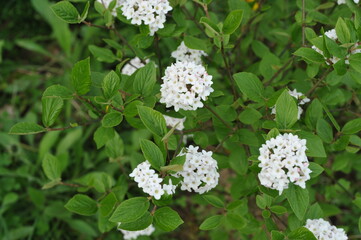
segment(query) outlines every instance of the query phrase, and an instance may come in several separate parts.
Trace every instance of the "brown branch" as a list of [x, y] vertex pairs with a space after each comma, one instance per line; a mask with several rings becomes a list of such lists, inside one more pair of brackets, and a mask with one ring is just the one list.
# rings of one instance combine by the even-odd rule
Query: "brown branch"
[[223, 41], [221, 47], [221, 52], [223, 60], [224, 61], [228, 76], [230, 79], [231, 86], [233, 95], [234, 96], [234, 100], [235, 100], [239, 97], [238, 96], [235, 86], [235, 82], [232, 75], [231, 69], [228, 63], [227, 58], [224, 51]]
[[321, 77], [307, 93], [306, 95], [310, 96], [316, 89], [318, 86], [325, 78], [332, 69], [331, 67], [327, 69]]

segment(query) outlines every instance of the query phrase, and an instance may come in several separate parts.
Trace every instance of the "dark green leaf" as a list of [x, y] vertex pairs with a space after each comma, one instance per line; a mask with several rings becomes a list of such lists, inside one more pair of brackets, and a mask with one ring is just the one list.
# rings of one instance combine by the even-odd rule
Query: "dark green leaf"
[[323, 56], [314, 50], [310, 48], [306, 48], [302, 47], [303, 48], [299, 48], [294, 54], [294, 55], [302, 57], [307, 60], [313, 62], [317, 63], [321, 63], [325, 62], [325, 60]]
[[138, 70], [133, 81], [133, 86], [135, 93], [138, 93], [145, 97], [150, 96], [152, 93], [154, 86], [156, 82], [156, 71], [155, 66], [153, 62], [149, 62], [148, 64]]
[[209, 203], [214, 206], [218, 208], [224, 208], [224, 202], [218, 197], [214, 195], [203, 195], [202, 197]]
[[142, 122], [147, 128], [150, 131], [154, 134], [158, 135], [159, 137], [163, 137], [167, 132], [166, 123], [164, 118], [162, 114], [156, 111], [151, 108], [144, 106], [137, 105], [137, 109], [138, 107], [138, 112]]
[[201, 230], [210, 230], [218, 227], [220, 224], [223, 218], [223, 216], [221, 215], [216, 215], [208, 218], [203, 221], [199, 228]]
[[306, 212], [309, 205], [309, 194], [307, 189], [304, 189], [300, 187], [293, 184], [290, 184], [288, 189], [285, 190], [285, 194], [290, 205], [293, 211], [299, 220], [302, 220]]
[[104, 48], [98, 47], [93, 45], [89, 45], [89, 49], [90, 51], [98, 61], [103, 62], [112, 63], [117, 60], [117, 58], [113, 53], [111, 50]]
[[122, 223], [117, 227], [120, 229], [121, 229], [129, 231], [137, 231], [145, 229], [152, 224], [153, 220], [153, 217], [149, 212], [145, 212], [145, 214], [135, 221], [134, 222]]
[[103, 117], [102, 122], [102, 126], [105, 127], [114, 127], [120, 124], [123, 118], [123, 115], [119, 112], [110, 112], [112, 113], [108, 113]]
[[110, 218], [109, 221], [114, 222], [120, 222], [124, 223], [133, 222], [137, 220], [143, 216], [147, 211], [148, 209], [150, 204], [148, 199], [144, 197], [136, 197], [124, 201], [118, 206]]
[[60, 18], [66, 22], [72, 24], [79, 23], [80, 21], [80, 16], [76, 8], [68, 1], [61, 1], [51, 6], [51, 7], [54, 13]]
[[285, 90], [279, 97], [277, 101], [275, 106], [276, 110], [276, 121], [279, 127], [284, 129], [288, 129], [292, 127], [296, 122], [298, 118], [298, 108], [294, 98], [289, 94], [287, 90]]
[[339, 18], [336, 24], [336, 26], [335, 28], [338, 39], [341, 43], [349, 43], [351, 38], [350, 30], [345, 22], [342, 18]]
[[76, 63], [73, 68], [71, 74], [72, 84], [75, 90], [79, 95], [83, 95], [89, 92], [91, 84], [90, 62], [91, 61], [89, 57]]
[[173, 210], [169, 207], [162, 207], [155, 211], [154, 216], [154, 218], [156, 226], [163, 230], [167, 232], [175, 230], [178, 226], [184, 223], [177, 212]]
[[306, 228], [304, 226], [293, 231], [288, 235], [288, 239], [293, 240], [317, 240], [313, 233]]
[[160, 170], [161, 167], [164, 166], [165, 162], [165, 160], [161, 151], [158, 147], [157, 145], [150, 141], [145, 139], [141, 139], [140, 143], [141, 149], [145, 157], [145, 159], [149, 161], [153, 168]]
[[94, 215], [97, 211], [97, 202], [86, 195], [81, 194], [77, 194], [74, 196], [66, 203], [65, 208], [71, 212], [73, 212], [81, 215], [88, 216]]
[[240, 25], [242, 21], [243, 14], [243, 10], [234, 10], [230, 12], [226, 18], [223, 25], [223, 33], [226, 34], [232, 34]]
[[205, 40], [201, 39], [191, 36], [185, 36], [184, 39], [184, 43], [188, 48], [193, 49], [207, 51], [207, 42]]
[[342, 132], [345, 134], [354, 134], [359, 132], [360, 130], [361, 132], [361, 118], [359, 118], [350, 121], [346, 123], [342, 129]]
[[264, 89], [262, 83], [258, 78], [257, 76], [252, 73], [242, 72], [241, 73], [237, 73], [233, 75], [234, 78], [239, 88], [243, 94], [244, 94], [250, 99], [257, 102], [262, 102], [264, 101], [263, 92], [264, 94]]
[[54, 123], [59, 115], [63, 107], [63, 101], [61, 97], [43, 97], [42, 100], [42, 119], [44, 126], [49, 127], [54, 124]]

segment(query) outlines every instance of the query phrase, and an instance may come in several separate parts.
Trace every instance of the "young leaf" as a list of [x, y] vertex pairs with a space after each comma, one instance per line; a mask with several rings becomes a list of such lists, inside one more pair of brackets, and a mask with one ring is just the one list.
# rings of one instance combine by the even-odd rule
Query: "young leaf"
[[288, 189], [285, 190], [285, 194], [288, 201], [293, 211], [299, 220], [302, 220], [306, 212], [309, 205], [309, 195], [308, 190], [292, 184], [290, 184]]
[[239, 10], [234, 10], [229, 13], [224, 22], [223, 26], [223, 30], [222, 30], [224, 34], [232, 34], [240, 25], [242, 20], [243, 14], [243, 10], [241, 10], [237, 9]]
[[15, 124], [11, 129], [10, 128], [9, 134], [18, 135], [25, 135], [41, 133], [46, 131], [46, 129], [39, 125], [34, 123], [23, 122]]
[[335, 28], [338, 39], [341, 43], [349, 43], [351, 38], [350, 30], [345, 22], [342, 18], [339, 18], [336, 24], [336, 26]]
[[276, 121], [279, 127], [284, 129], [288, 129], [292, 127], [297, 121], [298, 117], [298, 110], [297, 105], [294, 98], [289, 94], [287, 90], [285, 90], [279, 97], [277, 101], [275, 106], [276, 110]]
[[203, 221], [199, 228], [201, 230], [210, 230], [215, 228], [219, 226], [223, 218], [223, 216], [221, 215], [216, 215], [208, 218]]
[[86, 195], [81, 194], [77, 194], [74, 196], [66, 203], [65, 208], [71, 212], [73, 212], [81, 215], [88, 216], [94, 215], [97, 211], [98, 207], [97, 206], [97, 202]]
[[108, 113], [103, 117], [102, 122], [102, 126], [107, 128], [111, 127], [114, 127], [118, 125], [122, 122], [123, 119], [123, 115], [119, 112], [110, 112], [112, 113]]
[[58, 97], [43, 97], [42, 100], [42, 120], [43, 124], [47, 127], [49, 127], [54, 124], [54, 123], [59, 115], [63, 107], [63, 102], [62, 98]]
[[207, 51], [207, 42], [205, 40], [201, 39], [191, 36], [185, 36], [184, 39], [184, 43], [188, 48], [193, 49]]
[[236, 83], [243, 94], [244, 94], [250, 99], [257, 102], [263, 102], [264, 100], [263, 94], [264, 92], [264, 88], [261, 81], [259, 80], [257, 76], [252, 73], [242, 72], [241, 73], [237, 73], [233, 75], [234, 79], [235, 79]]
[[85, 8], [84, 8], [79, 20], [79, 22], [83, 22], [87, 17], [89, 8], [90, 7], [90, 3], [88, 2], [87, 1]]
[[178, 213], [170, 208], [171, 207], [162, 207], [155, 211], [154, 216], [154, 218], [156, 226], [163, 230], [167, 232], [175, 230], [178, 226], [184, 223], [184, 222], [180, 217]]
[[91, 82], [90, 63], [90, 59], [89, 57], [85, 59], [80, 61], [75, 64], [72, 70], [71, 76], [72, 84], [77, 94], [82, 95], [86, 94], [90, 90]]
[[303, 48], [299, 48], [294, 54], [294, 55], [302, 57], [307, 60], [313, 62], [317, 63], [321, 63], [325, 62], [325, 60], [323, 56], [314, 50], [310, 48], [301, 47]]
[[342, 132], [345, 134], [354, 134], [359, 132], [360, 130], [361, 132], [361, 118], [359, 118], [350, 121], [346, 123], [342, 129]]
[[214, 206], [218, 208], [224, 208], [224, 203], [221, 199], [214, 195], [203, 195], [202, 197], [209, 203]]
[[141, 139], [140, 143], [141, 149], [145, 157], [145, 159], [149, 161], [152, 166], [153, 167], [158, 170], [160, 170], [161, 167], [165, 165], [165, 160], [161, 151], [158, 147], [157, 145], [150, 141], [145, 139]]
[[49, 153], [47, 153], [44, 157], [42, 161], [42, 167], [45, 174], [48, 178], [49, 179], [55, 181], [55, 180], [59, 180], [61, 176], [61, 172], [57, 157], [56, 157]]
[[51, 6], [51, 7], [54, 13], [60, 18], [64, 21], [71, 24], [79, 23], [80, 21], [80, 16], [76, 8], [68, 1], [61, 1]]
[[167, 132], [166, 123], [164, 118], [162, 114], [156, 111], [151, 108], [144, 106], [137, 105], [137, 109], [138, 107], [138, 112], [142, 122], [147, 128], [150, 131], [154, 134], [158, 135], [160, 137], [164, 136]]
[[206, 28], [210, 33], [210, 37], [215, 37], [213, 36], [219, 35], [220, 31], [217, 25], [212, 22], [211, 20], [206, 17], [203, 17], [200, 19], [200, 23], [204, 24]]
[[145, 97], [150, 96], [152, 93], [154, 86], [156, 82], [156, 71], [155, 66], [153, 62], [149, 62], [148, 64], [138, 70], [133, 81], [133, 88], [135, 92], [140, 94]]
[[111, 71], [105, 76], [102, 83], [103, 93], [105, 98], [108, 99], [108, 100], [113, 98], [120, 88], [120, 79], [118, 75], [113, 71]]
[[114, 222], [123, 222], [121, 223], [133, 222], [137, 220], [143, 216], [147, 211], [148, 209], [150, 204], [148, 199], [144, 197], [136, 197], [124, 201], [118, 206], [110, 218], [109, 221]]

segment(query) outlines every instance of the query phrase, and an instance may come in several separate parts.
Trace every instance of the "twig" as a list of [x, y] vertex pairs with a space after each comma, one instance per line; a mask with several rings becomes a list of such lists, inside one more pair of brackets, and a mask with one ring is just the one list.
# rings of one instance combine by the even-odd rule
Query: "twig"
[[223, 43], [222, 42], [221, 48], [221, 52], [223, 60], [224, 61], [228, 76], [230, 79], [231, 86], [233, 95], [234, 96], [234, 100], [235, 100], [239, 97], [238, 96], [235, 86], [235, 82], [232, 75], [231, 69], [228, 63], [226, 55], [225, 55]]
[[305, 0], [302, 0], [302, 46], [305, 46]]
[[308, 91], [306, 95], [310, 96], [316, 89], [320, 83], [321, 83], [331, 70], [331, 68], [328, 68], [327, 72], [326, 70], [325, 72], [312, 88]]
[[63, 182], [59, 182], [60, 186], [61, 185], [73, 187], [77, 187], [75, 188], [81, 187], [85, 187], [85, 186], [77, 184], [67, 183]]
[[290, 63], [292, 63], [295, 57], [295, 55], [294, 55], [279, 69], [278, 70], [271, 78], [271, 79], [266, 82], [265, 85], [266, 86], [270, 85], [274, 79], [275, 79], [288, 67]]
[[159, 46], [159, 37], [156, 33], [155, 36], [155, 49], [158, 60], [159, 75], [159, 79], [158, 77], [160, 83], [162, 82], [161, 77], [162, 79], [162, 74], [163, 74], [161, 58], [162, 58]]
[[205, 105], [203, 106], [207, 109], [217, 118], [228, 128], [231, 129], [233, 129], [229, 123], [228, 123], [220, 117], [218, 113], [213, 110], [212, 108], [207, 105]]

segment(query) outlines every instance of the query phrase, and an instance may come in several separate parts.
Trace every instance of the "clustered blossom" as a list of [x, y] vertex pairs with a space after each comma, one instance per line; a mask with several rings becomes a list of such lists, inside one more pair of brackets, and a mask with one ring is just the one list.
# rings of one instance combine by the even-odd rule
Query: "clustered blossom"
[[183, 166], [183, 170], [178, 172], [173, 175], [176, 177], [181, 177], [184, 179], [180, 182], [181, 186], [181, 190], [186, 190], [190, 192], [194, 191], [201, 194], [207, 192], [217, 186], [219, 177], [220, 176], [217, 170], [218, 166], [216, 160], [212, 158], [212, 152], [208, 152], [204, 150], [202, 152], [198, 152], [199, 147], [195, 147], [191, 145], [187, 149], [179, 155], [186, 155], [186, 159]]
[[181, 131], [184, 129], [184, 123], [186, 119], [187, 118], [175, 118], [165, 115], [163, 115], [165, 119], [166, 123], [167, 126], [173, 128], [174, 126], [176, 130]]
[[[345, 4], [346, 4], [346, 0], [337, 0], [338, 5]], [[355, 4], [358, 4], [359, 2], [359, 0], [353, 0]]]
[[214, 91], [212, 87], [212, 76], [208, 74], [203, 66], [195, 64], [194, 62], [176, 62], [170, 66], [165, 70], [165, 74], [162, 78], [164, 83], [161, 86], [161, 97], [160, 102], [166, 104], [166, 107], [174, 107], [175, 111], [179, 111], [179, 109], [188, 110], [195, 110], [204, 106], [201, 100], [206, 100], [210, 93]]
[[308, 219], [305, 226], [307, 228], [311, 231], [318, 240], [347, 240], [348, 238], [345, 232], [342, 228], [337, 228], [329, 223], [329, 222], [322, 219]]
[[[361, 45], [361, 43], [360, 42], [356, 42], [350, 49], [350, 54], [348, 54], [345, 58], [345, 64], [349, 64], [349, 60], [348, 59], [350, 55], [358, 53], [361, 53], [361, 48], [358, 47]], [[325, 35], [329, 38], [334, 41], [338, 41], [338, 37], [335, 29], [331, 29], [331, 30], [325, 32]], [[326, 64], [330, 65], [331, 63], [334, 64], [336, 63], [341, 59], [335, 56], [330, 56], [330, 58], [328, 58], [324, 57], [326, 61]], [[324, 56], [324, 55], [323, 51], [315, 46], [312, 46], [312, 49]], [[356, 0], [355, 0], [355, 4], [356, 2]], [[357, 0], [357, 4], [358, 2], [358, 0]]]
[[164, 24], [166, 20], [166, 15], [172, 8], [167, 0], [126, 0], [122, 5], [122, 11], [124, 16], [129, 20], [131, 20], [132, 24], [140, 25], [142, 24], [149, 25], [150, 35], [153, 36], [156, 31], [160, 29], [164, 28]]
[[117, 229], [123, 233], [123, 236], [124, 240], [131, 240], [136, 239], [140, 236], [149, 236], [154, 232], [155, 228], [151, 225], [145, 229], [144, 230], [134, 231], [129, 231], [121, 229], [119, 227], [121, 223], [118, 223], [118, 227]]
[[[136, 70], [145, 66], [145, 65], [141, 60], [140, 58], [136, 57], [132, 59], [126, 64], [124, 66], [121, 73], [125, 75], [129, 75], [129, 76], [133, 74]], [[145, 63], [149, 63], [149, 59], [147, 59], [146, 58]]]
[[[297, 92], [297, 91], [295, 88], [293, 91], [289, 90], [288, 92], [290, 95], [298, 100], [298, 119], [300, 119], [302, 112], [303, 114], [303, 110], [301, 106], [302, 105], [303, 105], [311, 101], [310, 100], [310, 99], [306, 97], [303, 93]], [[273, 106], [271, 114], [276, 114], [276, 108], [274, 107]]]
[[261, 184], [269, 188], [278, 190], [281, 195], [284, 189], [287, 189], [290, 182], [303, 188], [305, 188], [305, 182], [310, 179], [310, 175], [311, 170], [308, 168], [309, 164], [305, 151], [306, 151], [306, 139], [301, 139], [296, 135], [286, 133], [266, 141], [259, 150], [261, 155], [257, 158], [260, 162], [258, 166], [262, 169], [258, 176]]
[[196, 64], [202, 64], [202, 61], [201, 57], [203, 56], [207, 56], [207, 55], [204, 51], [200, 50], [196, 50], [188, 48], [184, 43], [183, 41], [178, 47], [177, 50], [173, 51], [171, 54], [172, 57], [176, 59], [176, 61], [185, 62], [193, 62]]
[[171, 194], [175, 193], [175, 188], [170, 179], [168, 186], [167, 184], [161, 185], [163, 179], [159, 177], [159, 175], [154, 171], [156, 170], [150, 169], [151, 165], [148, 161], [144, 161], [137, 166], [129, 176], [134, 178], [134, 180], [138, 183], [138, 187], [143, 189], [143, 191], [151, 196], [152, 196], [157, 200], [159, 200], [164, 193]]

